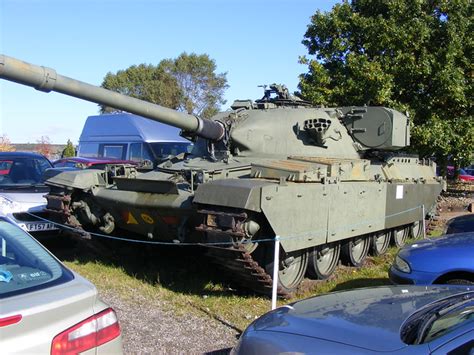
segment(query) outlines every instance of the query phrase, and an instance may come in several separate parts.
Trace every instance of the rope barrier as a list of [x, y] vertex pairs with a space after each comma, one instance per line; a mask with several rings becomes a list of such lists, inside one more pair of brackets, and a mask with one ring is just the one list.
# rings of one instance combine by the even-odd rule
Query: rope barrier
[[271, 310], [275, 309], [277, 305], [277, 289], [278, 285], [279, 263], [279, 256], [280, 242], [280, 238], [278, 235], [275, 237], [274, 254], [273, 275], [272, 279], [275, 281], [272, 284], [272, 297]]
[[[156, 245], [190, 246], [203, 246], [207, 245], [211, 246], [216, 245], [233, 245], [236, 243], [232, 241], [227, 242], [223, 241], [217, 242], [183, 242], [176, 240], [168, 242], [169, 241], [152, 241], [137, 239], [132, 239], [128, 237], [114, 236], [92, 232], [87, 232], [81, 229], [76, 228], [56, 222], [47, 219], [36, 215], [34, 213], [26, 212], [28, 214], [36, 218], [45, 222], [51, 223], [59, 227], [59, 228], [69, 230], [75, 233], [84, 235], [85, 234], [96, 237], [127, 242], [143, 244]], [[293, 240], [303, 238], [313, 237], [319, 233], [327, 233], [329, 229], [321, 229], [319, 230], [314, 230], [310, 232], [300, 233], [300, 235], [288, 236], [285, 237], [279, 236], [279, 241]], [[363, 221], [356, 224], [346, 225], [335, 229], [341, 231], [348, 230], [361, 225], [365, 225], [379, 221], [380, 221], [380, 218]], [[424, 212], [424, 205], [419, 206], [389, 215], [385, 216], [384, 220], [421, 209], [422, 213]], [[270, 238], [256, 239], [248, 242], [244, 241], [241, 243], [256, 243], [275, 242], [275, 237]], [[424, 215], [419, 219], [424, 221]]]

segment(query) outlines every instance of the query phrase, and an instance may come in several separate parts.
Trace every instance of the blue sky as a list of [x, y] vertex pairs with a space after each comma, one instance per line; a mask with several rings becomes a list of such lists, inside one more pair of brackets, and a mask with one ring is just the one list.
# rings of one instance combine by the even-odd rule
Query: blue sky
[[[306, 67], [298, 64], [298, 56], [308, 53], [301, 43], [311, 16], [318, 10], [329, 11], [338, 0], [274, 0], [270, 1], [246, 0], [81, 0], [0, 0], [0, 52], [28, 62], [53, 68], [60, 74], [99, 86], [107, 71], [115, 72], [134, 64], [147, 63], [156, 64], [165, 58], [175, 58], [183, 52], [202, 54], [207, 53], [217, 64], [217, 72], [227, 72], [229, 88], [225, 96], [228, 103], [221, 108], [226, 110], [234, 99], [255, 99], [262, 96], [261, 84], [285, 83], [292, 92], [297, 89], [298, 75], [306, 71]], [[44, 94], [31, 88], [0, 80], [0, 135], [6, 134], [13, 143], [35, 143], [43, 136], [48, 136], [52, 143], [65, 143], [69, 138], [76, 144], [87, 116], [97, 114], [97, 105], [55, 93]]]

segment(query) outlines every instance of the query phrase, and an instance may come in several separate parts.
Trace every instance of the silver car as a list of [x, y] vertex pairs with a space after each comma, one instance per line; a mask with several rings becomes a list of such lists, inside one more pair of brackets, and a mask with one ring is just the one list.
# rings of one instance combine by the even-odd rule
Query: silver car
[[38, 353], [45, 354], [68, 354], [90, 352], [97, 354], [110, 353], [118, 354], [122, 353], [121, 331], [115, 311], [99, 299], [97, 291], [93, 284], [65, 267], [30, 235], [6, 218], [0, 216], [0, 349], [3, 354], [21, 353], [26, 354]]
[[47, 186], [43, 184], [43, 174], [45, 170], [53, 167], [51, 163], [41, 154], [25, 152], [0, 152], [0, 214], [8, 217], [16, 223], [23, 229], [29, 232], [39, 233], [44, 232], [50, 233], [52, 231], [57, 229], [55, 225], [41, 218], [45, 216], [43, 211], [46, 205], [46, 200], [44, 196], [49, 190]]

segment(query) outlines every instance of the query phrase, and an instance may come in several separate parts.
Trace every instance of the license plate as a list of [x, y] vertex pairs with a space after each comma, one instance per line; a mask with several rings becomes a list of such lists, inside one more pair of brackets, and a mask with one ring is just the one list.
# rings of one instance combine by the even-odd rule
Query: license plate
[[44, 231], [51, 230], [55, 230], [57, 229], [53, 223], [43, 222], [45, 223], [26, 223], [26, 227], [29, 232]]

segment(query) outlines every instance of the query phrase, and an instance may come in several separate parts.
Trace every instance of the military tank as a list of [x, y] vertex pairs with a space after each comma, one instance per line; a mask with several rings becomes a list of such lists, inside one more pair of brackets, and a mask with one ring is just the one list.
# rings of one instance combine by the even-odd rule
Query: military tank
[[359, 267], [371, 249], [374, 254], [384, 254], [390, 242], [401, 246], [409, 235], [420, 236], [424, 217], [431, 211], [444, 183], [435, 174], [434, 162], [397, 152], [410, 144], [410, 122], [406, 115], [387, 107], [316, 107], [290, 94], [284, 85], [265, 86], [263, 98], [255, 100], [236, 100], [229, 111], [223, 112], [208, 120], [129, 97], [57, 74], [53, 69], [29, 64], [7, 56], [0, 56], [0, 77], [47, 92], [54, 91], [139, 115], [181, 128], [181, 134], [194, 142], [192, 153], [171, 157], [151, 172], [139, 173], [131, 166], [109, 172], [89, 170], [54, 172], [46, 179], [52, 190], [48, 196], [48, 210], [57, 221], [92, 232], [123, 235], [132, 234], [151, 241], [182, 243], [203, 243], [211, 259], [225, 270], [240, 285], [266, 294], [271, 291], [274, 241], [278, 236], [281, 246], [279, 266], [278, 291], [280, 295], [287, 295], [296, 289], [306, 274], [314, 278], [324, 279], [330, 276], [340, 260]]

